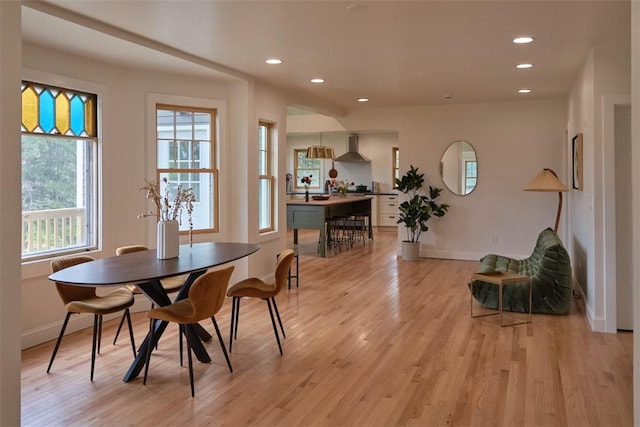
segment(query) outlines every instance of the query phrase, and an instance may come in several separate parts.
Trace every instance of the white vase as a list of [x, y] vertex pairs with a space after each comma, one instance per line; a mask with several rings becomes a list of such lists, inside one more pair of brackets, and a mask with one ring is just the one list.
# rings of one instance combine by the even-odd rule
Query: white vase
[[178, 257], [179, 251], [179, 225], [177, 220], [172, 220], [168, 221], [161, 221], [157, 223], [157, 259], [168, 259]]
[[420, 246], [420, 242], [402, 241], [402, 259], [405, 261], [419, 261]]

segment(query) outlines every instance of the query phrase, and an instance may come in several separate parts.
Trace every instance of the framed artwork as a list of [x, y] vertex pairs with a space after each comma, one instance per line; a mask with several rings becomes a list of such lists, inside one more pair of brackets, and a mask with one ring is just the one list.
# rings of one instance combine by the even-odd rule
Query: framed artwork
[[574, 189], [581, 190], [583, 189], [583, 133], [579, 133], [572, 138], [572, 157], [573, 173], [572, 186]]

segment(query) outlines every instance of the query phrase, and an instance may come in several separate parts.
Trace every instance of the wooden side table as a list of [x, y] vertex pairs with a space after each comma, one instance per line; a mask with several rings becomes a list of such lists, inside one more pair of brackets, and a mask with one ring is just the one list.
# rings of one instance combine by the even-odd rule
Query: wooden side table
[[[532, 321], [532, 282], [531, 277], [510, 272], [503, 272], [498, 271], [494, 272], [475, 273], [472, 279], [495, 284], [499, 287], [498, 311], [489, 313], [473, 315], [473, 294], [471, 288], [471, 316], [472, 318], [496, 315], [500, 316], [500, 327], [529, 323]], [[516, 283], [527, 283], [529, 286], [529, 311], [527, 320], [505, 324], [503, 321], [503, 287], [514, 284]]]

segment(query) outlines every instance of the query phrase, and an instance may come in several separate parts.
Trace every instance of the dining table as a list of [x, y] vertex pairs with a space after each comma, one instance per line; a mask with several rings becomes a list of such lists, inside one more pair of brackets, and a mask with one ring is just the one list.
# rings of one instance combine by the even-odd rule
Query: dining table
[[[147, 298], [157, 306], [166, 306], [173, 303], [161, 284], [162, 279], [176, 276], [187, 275], [183, 286], [176, 296], [175, 301], [187, 298], [190, 285], [208, 269], [246, 257], [259, 250], [259, 244], [228, 242], [203, 242], [199, 243], [180, 245], [178, 257], [167, 259], [158, 259], [156, 249], [133, 252], [121, 255], [98, 259], [59, 270], [47, 277], [52, 281], [78, 286], [105, 287], [129, 284], [135, 284]], [[156, 320], [154, 324], [153, 342], [150, 342], [150, 334], [147, 335], [139, 348], [136, 356], [124, 376], [123, 381], [127, 382], [136, 378], [144, 367], [148, 345], [154, 348], [169, 322]], [[206, 364], [211, 360], [202, 342], [210, 340], [211, 336], [200, 324], [188, 325], [193, 333], [186, 334], [198, 360]]]

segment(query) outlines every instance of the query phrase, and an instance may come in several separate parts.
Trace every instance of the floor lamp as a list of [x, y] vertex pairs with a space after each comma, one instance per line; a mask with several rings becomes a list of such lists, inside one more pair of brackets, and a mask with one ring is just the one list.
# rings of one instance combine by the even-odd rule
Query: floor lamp
[[558, 192], [559, 199], [554, 231], [557, 232], [562, 208], [562, 192], [570, 191], [559, 179], [556, 173], [552, 170], [548, 168], [544, 168], [541, 172], [536, 175], [523, 189], [525, 191], [550, 192]]

